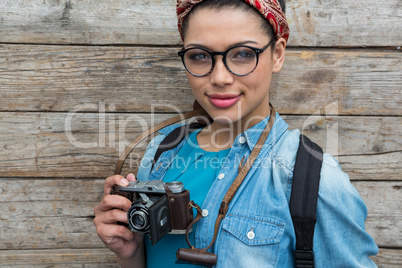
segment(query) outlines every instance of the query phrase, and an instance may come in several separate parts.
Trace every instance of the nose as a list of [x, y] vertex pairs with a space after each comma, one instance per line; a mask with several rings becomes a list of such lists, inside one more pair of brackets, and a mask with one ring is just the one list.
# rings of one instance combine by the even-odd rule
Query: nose
[[215, 56], [215, 64], [213, 69], [210, 75], [211, 83], [218, 86], [219, 87], [224, 87], [225, 85], [232, 84], [234, 81], [234, 76], [226, 67], [223, 61], [223, 60], [222, 56]]

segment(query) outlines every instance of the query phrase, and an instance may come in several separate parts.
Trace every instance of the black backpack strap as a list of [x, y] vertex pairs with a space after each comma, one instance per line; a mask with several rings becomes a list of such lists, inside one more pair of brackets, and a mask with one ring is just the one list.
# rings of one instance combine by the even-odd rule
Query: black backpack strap
[[170, 132], [160, 144], [156, 152], [154, 157], [153, 164], [155, 164], [163, 152], [170, 150], [178, 146], [181, 141], [185, 138], [187, 134], [195, 130], [205, 126], [205, 124], [197, 123], [199, 122], [193, 122], [195, 123], [186, 124], [179, 127]]
[[297, 268], [301, 268], [314, 267], [313, 241], [314, 231], [316, 220], [316, 212], [320, 175], [323, 158], [323, 152], [320, 146], [319, 146], [304, 135], [300, 135], [300, 142], [295, 164], [293, 175], [292, 189], [290, 201], [290, 211], [296, 235], [296, 250], [295, 255]]

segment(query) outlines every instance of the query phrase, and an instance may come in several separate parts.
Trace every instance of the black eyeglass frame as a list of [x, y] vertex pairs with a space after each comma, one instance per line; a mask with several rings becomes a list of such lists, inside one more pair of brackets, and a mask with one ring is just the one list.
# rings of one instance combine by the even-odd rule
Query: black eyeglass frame
[[[229, 72], [235, 75], [240, 76], [245, 76], [251, 73], [255, 70], [258, 65], [259, 59], [259, 54], [263, 53], [266, 49], [276, 41], [275, 39], [272, 39], [267, 45], [262, 48], [257, 48], [249, 46], [243, 45], [239, 45], [231, 47], [225, 51], [219, 51], [213, 52], [205, 48], [199, 47], [192, 47], [187, 49], [183, 49], [178, 52], [178, 54], [181, 58], [184, 66], [187, 71], [191, 74], [196, 77], [202, 77], [206, 76], [212, 72], [215, 65], [215, 56], [220, 54], [223, 58], [222, 59], [225, 66]], [[232, 71], [228, 66], [226, 60], [226, 56], [230, 50], [237, 48], [239, 47], [245, 47], [250, 49], [253, 50], [256, 55], [256, 64], [254, 68], [249, 72], [245, 74], [238, 74]], [[200, 49], [206, 52], [210, 55], [212, 60], [212, 64], [211, 68], [207, 73], [203, 75], [199, 75], [195, 74], [188, 69], [185, 63], [184, 56], [184, 54], [188, 51], [193, 49]]]

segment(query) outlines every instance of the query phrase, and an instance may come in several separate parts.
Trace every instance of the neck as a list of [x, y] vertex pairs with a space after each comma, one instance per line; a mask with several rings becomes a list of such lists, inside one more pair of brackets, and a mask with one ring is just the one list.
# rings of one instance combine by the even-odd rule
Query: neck
[[207, 151], [218, 151], [230, 148], [233, 144], [236, 137], [248, 129], [252, 127], [263, 120], [267, 116], [270, 114], [270, 109], [266, 115], [252, 119], [245, 117], [235, 122], [231, 123], [223, 123], [215, 121], [205, 128], [197, 135], [197, 139], [200, 147]]

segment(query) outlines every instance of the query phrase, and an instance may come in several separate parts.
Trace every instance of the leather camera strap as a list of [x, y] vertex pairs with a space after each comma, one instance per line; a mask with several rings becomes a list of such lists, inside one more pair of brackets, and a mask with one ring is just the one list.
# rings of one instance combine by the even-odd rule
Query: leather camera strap
[[137, 147], [140, 142], [141, 142], [149, 136], [156, 132], [165, 127], [181, 121], [195, 116], [200, 116], [198, 117], [205, 116], [207, 119], [208, 117], [207, 113], [202, 109], [190, 111], [168, 119], [160, 123], [153, 126], [149, 129], [136, 138], [128, 145], [120, 156], [115, 167], [114, 174], [120, 174], [123, 166], [126, 159], [133, 149]]
[[[264, 130], [260, 136], [259, 139], [250, 154], [245, 164], [242, 166], [244, 158], [242, 160], [239, 167], [240, 171], [227, 192], [224, 197], [220, 207], [218, 216], [215, 223], [214, 231], [214, 235], [210, 245], [203, 249], [202, 248], [202, 252], [208, 250], [214, 243], [217, 237], [218, 232], [220, 224], [223, 218], [225, 218], [227, 212], [229, 208], [229, 204], [233, 198], [239, 187], [242, 183], [254, 162], [257, 158], [259, 153], [268, 137], [271, 130], [275, 121], [276, 116], [276, 112], [274, 108], [270, 102], [270, 117], [268, 122]], [[199, 206], [195, 204], [192, 205], [197, 209], [198, 212], [196, 217], [186, 230], [186, 240], [188, 244], [191, 249], [195, 249], [195, 247], [191, 245], [188, 238], [191, 227], [202, 218], [201, 214], [201, 210]]]

